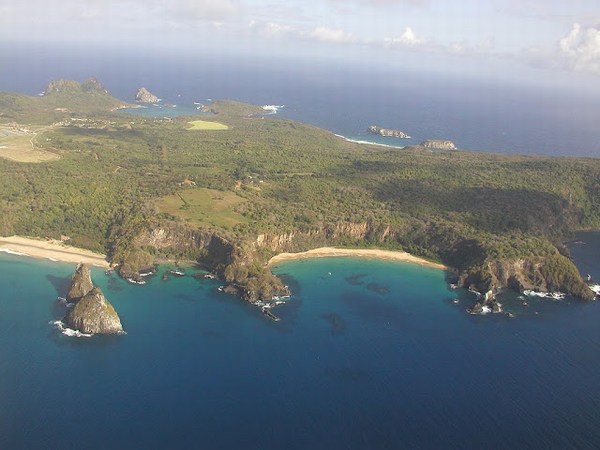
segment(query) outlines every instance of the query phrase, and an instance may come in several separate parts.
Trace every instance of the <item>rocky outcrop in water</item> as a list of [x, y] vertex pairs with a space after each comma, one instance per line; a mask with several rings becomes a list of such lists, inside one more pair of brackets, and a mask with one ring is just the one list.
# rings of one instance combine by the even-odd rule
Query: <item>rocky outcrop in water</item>
[[407, 139], [411, 137], [408, 134], [402, 131], [391, 129], [382, 128], [374, 125], [367, 128], [367, 133], [374, 134], [386, 137], [391, 137]]
[[421, 143], [421, 147], [422, 146], [426, 148], [437, 149], [450, 150], [454, 150], [457, 148], [453, 142], [449, 140], [436, 140], [430, 139], [432, 140], [426, 140]]
[[68, 312], [63, 320], [68, 327], [82, 332], [88, 334], [110, 334], [122, 332], [123, 330], [120, 319], [113, 307], [106, 299], [101, 291], [98, 287], [95, 287], [76, 303]]
[[72, 276], [71, 285], [66, 297], [67, 301], [73, 303], [78, 301], [89, 292], [91, 291], [93, 287], [90, 271], [87, 265], [83, 264], [79, 264], [76, 268], [75, 272]]
[[155, 95], [150, 92], [145, 88], [141, 87], [138, 91], [136, 95], [135, 100], [142, 103], [157, 103], [160, 99]]
[[123, 331], [122, 325], [119, 317], [113, 307], [104, 296], [101, 290], [92, 284], [89, 268], [84, 264], [79, 264], [72, 278], [71, 287], [67, 295], [68, 301], [76, 303], [67, 313], [63, 320], [66, 326], [86, 334], [109, 334], [118, 333]]

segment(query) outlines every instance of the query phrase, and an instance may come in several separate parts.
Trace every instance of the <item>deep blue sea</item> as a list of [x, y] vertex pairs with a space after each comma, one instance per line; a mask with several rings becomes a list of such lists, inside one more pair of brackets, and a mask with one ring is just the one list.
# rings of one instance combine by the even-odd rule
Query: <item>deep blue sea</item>
[[[600, 444], [600, 326], [600, 304], [569, 299], [561, 301], [530, 299], [527, 308], [508, 294], [503, 302], [517, 316], [512, 319], [502, 315], [471, 316], [464, 311], [472, 300], [468, 292], [449, 290], [444, 272], [409, 264], [349, 258], [333, 258], [287, 262], [274, 267], [295, 294], [275, 311], [283, 320], [274, 323], [254, 308], [217, 290], [218, 282], [185, 277], [163, 281], [159, 275], [143, 286], [132, 285], [95, 268], [92, 276], [118, 311], [128, 334], [121, 336], [78, 338], [61, 335], [49, 322], [62, 317], [65, 307], [55, 299], [67, 289], [72, 265], [0, 254], [0, 449], [62, 448], [111, 449], [118, 448], [309, 449], [486, 448], [598, 448]], [[577, 262], [596, 278], [600, 279], [600, 235], [586, 235], [573, 247]]]

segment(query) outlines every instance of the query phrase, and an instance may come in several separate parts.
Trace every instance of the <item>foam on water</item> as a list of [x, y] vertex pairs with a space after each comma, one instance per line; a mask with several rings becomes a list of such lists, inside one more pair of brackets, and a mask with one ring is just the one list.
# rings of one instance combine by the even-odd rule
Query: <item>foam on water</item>
[[13, 255], [22, 256], [27, 256], [26, 254], [11, 250], [10, 249], [0, 248], [0, 252], [9, 254]]
[[83, 337], [88, 338], [93, 336], [93, 334], [89, 334], [78, 331], [65, 326], [61, 320], [54, 321], [50, 321], [49, 324], [54, 325], [55, 329], [59, 330], [63, 335], [70, 337], [74, 337], [81, 338]]

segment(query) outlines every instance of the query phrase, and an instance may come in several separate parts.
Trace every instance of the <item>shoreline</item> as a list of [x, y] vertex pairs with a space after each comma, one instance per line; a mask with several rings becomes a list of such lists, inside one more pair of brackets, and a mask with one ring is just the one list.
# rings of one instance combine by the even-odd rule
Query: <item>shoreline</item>
[[448, 266], [430, 261], [413, 255], [407, 252], [375, 249], [348, 249], [328, 247], [322, 247], [303, 252], [293, 253], [281, 253], [271, 258], [267, 264], [268, 268], [281, 262], [303, 259], [330, 257], [353, 257], [379, 259], [410, 263], [446, 271], [451, 270]]
[[21, 256], [25, 256], [40, 259], [46, 259], [52, 261], [70, 263], [85, 263], [96, 267], [109, 268], [109, 264], [106, 260], [106, 256], [92, 251], [70, 246], [58, 240], [43, 240], [18, 236], [11, 236], [7, 237], [0, 237], [0, 252]]

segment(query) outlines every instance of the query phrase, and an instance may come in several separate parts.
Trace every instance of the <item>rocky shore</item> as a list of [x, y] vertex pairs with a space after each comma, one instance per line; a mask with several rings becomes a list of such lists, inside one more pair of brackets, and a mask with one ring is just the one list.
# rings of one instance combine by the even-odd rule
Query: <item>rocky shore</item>
[[402, 131], [398, 130], [382, 128], [375, 125], [371, 125], [367, 130], [368, 133], [382, 136], [386, 137], [390, 137], [406, 139], [412, 138], [408, 134]]

